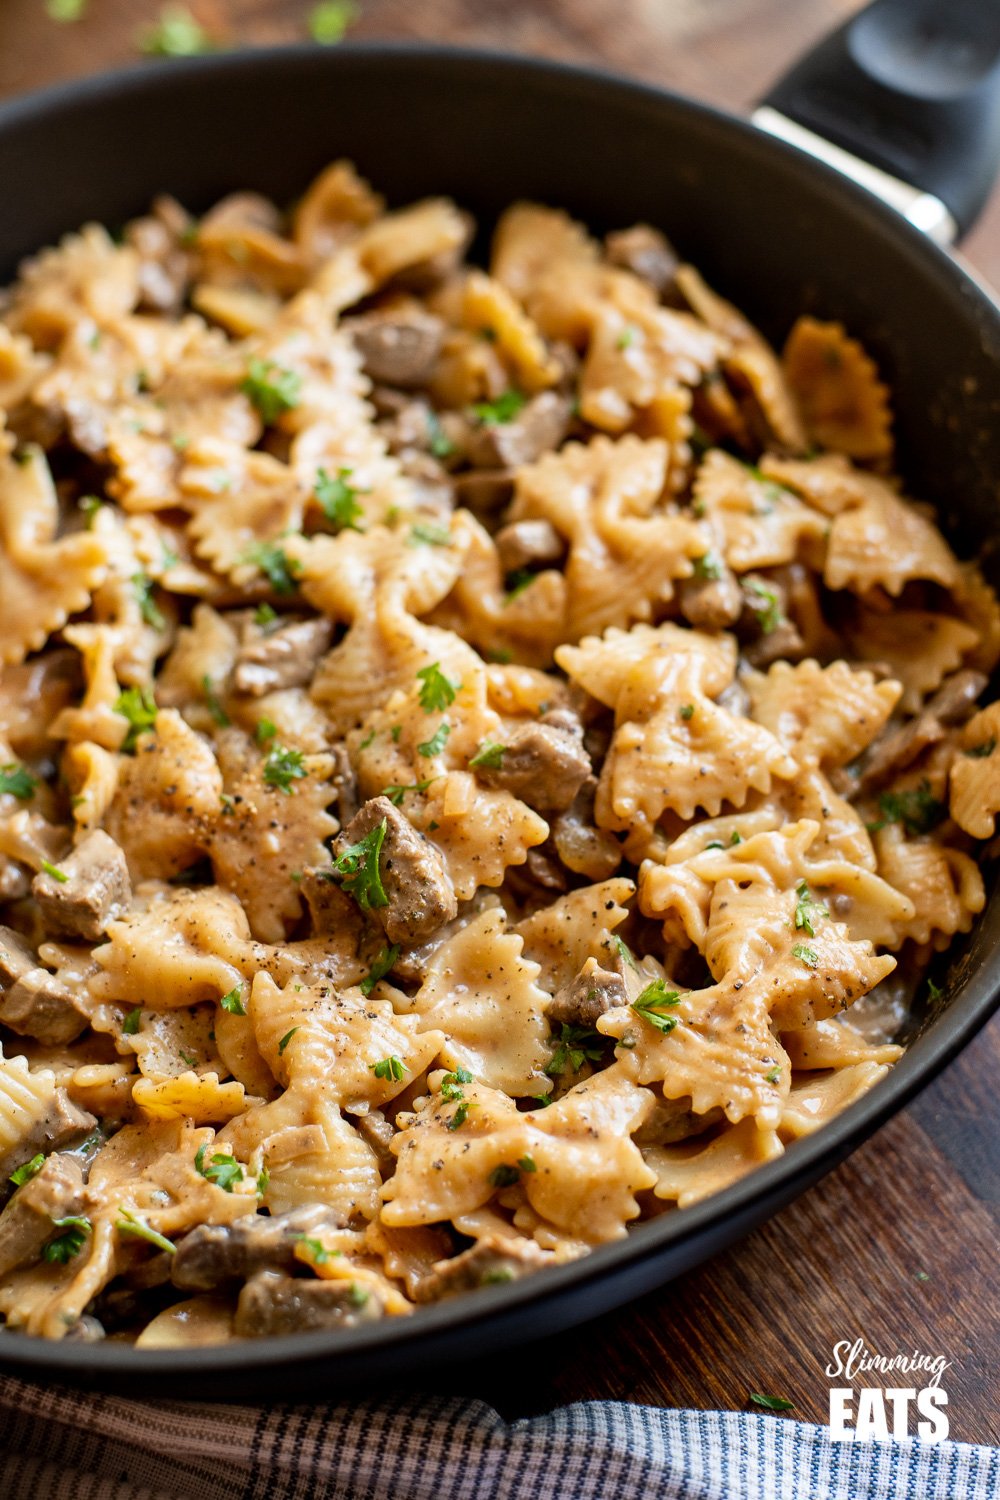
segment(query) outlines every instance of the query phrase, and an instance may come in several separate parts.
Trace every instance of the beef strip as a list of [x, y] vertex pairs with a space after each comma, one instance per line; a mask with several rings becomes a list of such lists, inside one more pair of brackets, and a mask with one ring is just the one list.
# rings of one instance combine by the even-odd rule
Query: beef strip
[[378, 1319], [384, 1314], [384, 1305], [380, 1297], [368, 1287], [346, 1280], [326, 1280], [291, 1277], [275, 1271], [265, 1270], [253, 1275], [240, 1292], [233, 1330], [237, 1337], [261, 1337], [310, 1331], [352, 1328]]
[[764, 669], [777, 660], [798, 660], [805, 652], [805, 643], [795, 623], [788, 615], [788, 592], [784, 584], [773, 577], [748, 572], [740, 581], [743, 598], [743, 606], [739, 621], [744, 657], [755, 668]]
[[594, 808], [597, 783], [597, 778], [590, 774], [584, 781], [569, 808], [554, 819], [551, 826], [551, 839], [561, 861], [566, 868], [593, 881], [605, 880], [618, 868], [622, 859], [622, 846], [610, 831], [597, 828], [594, 817]]
[[862, 773], [856, 784], [857, 793], [864, 793], [880, 786], [894, 774], [912, 763], [923, 751], [944, 738], [948, 727], [964, 722], [971, 714], [988, 680], [985, 674], [968, 669], [963, 669], [949, 677], [923, 707], [919, 715], [906, 724], [887, 733], [873, 745]]
[[610, 1009], [628, 1004], [628, 995], [625, 981], [621, 975], [602, 968], [594, 957], [589, 957], [575, 977], [555, 994], [547, 1012], [548, 1019], [555, 1024], [564, 1024], [593, 1029], [598, 1019]]
[[494, 517], [513, 500], [515, 475], [513, 468], [495, 468], [469, 471], [454, 475], [453, 486], [456, 505], [466, 508], [482, 519]]
[[523, 725], [511, 731], [506, 739], [500, 764], [495, 767], [487, 765], [474, 767], [477, 776], [484, 785], [503, 788], [538, 811], [563, 811], [571, 805], [578, 791], [591, 773], [591, 763], [583, 744], [581, 735], [559, 724], [543, 720]]
[[121, 916], [131, 900], [131, 885], [125, 855], [117, 843], [104, 830], [96, 830], [85, 837], [61, 863], [59, 868], [65, 879], [61, 881], [44, 871], [34, 877], [32, 892], [48, 929], [96, 943], [101, 938], [109, 922]]
[[331, 779], [337, 790], [337, 813], [342, 826], [354, 816], [360, 805], [358, 794], [357, 779], [347, 747], [341, 741], [331, 748], [331, 754], [334, 761], [334, 768]]
[[572, 419], [572, 404], [568, 397], [552, 391], [546, 391], [532, 398], [510, 421], [487, 423], [475, 429], [470, 438], [467, 455], [474, 466], [488, 470], [511, 467], [533, 462], [545, 453], [558, 448], [568, 433]]
[[34, 1262], [40, 1257], [43, 1247], [56, 1232], [53, 1221], [59, 1218], [83, 1214], [87, 1206], [87, 1196], [79, 1163], [66, 1155], [54, 1155], [49, 1157], [39, 1172], [20, 1188], [0, 1216], [0, 1276], [5, 1276], [16, 1267]]
[[332, 623], [324, 617], [315, 617], [292, 620], [269, 632], [262, 630], [251, 622], [245, 624], [242, 644], [235, 663], [234, 686], [238, 692], [256, 697], [278, 690], [304, 685], [312, 679], [319, 659], [329, 647], [332, 636]]
[[415, 1301], [431, 1302], [493, 1284], [500, 1284], [519, 1279], [544, 1267], [550, 1259], [533, 1241], [487, 1235], [458, 1255], [436, 1263], [431, 1273], [414, 1287]]
[[330, 876], [329, 865], [324, 869], [309, 867], [304, 870], [299, 885], [299, 891], [307, 906], [311, 922], [312, 935], [320, 937], [332, 936], [343, 931], [345, 925], [353, 925], [356, 914], [356, 905], [353, 901]]
[[438, 317], [420, 310], [408, 310], [373, 314], [353, 321], [350, 328], [356, 347], [361, 355], [365, 372], [373, 381], [400, 388], [413, 388], [427, 385], [432, 377], [444, 338], [444, 325]]
[[744, 597], [736, 577], [723, 563], [719, 578], [706, 578], [692, 577], [681, 580], [676, 588], [680, 613], [695, 628], [713, 631], [729, 629], [739, 620], [744, 607]]
[[19, 1034], [29, 1036], [46, 1043], [58, 1044], [75, 1039], [88, 1024], [90, 1018], [78, 1009], [75, 997], [63, 982], [38, 964], [36, 957], [21, 935], [6, 927], [0, 926], [0, 1021]]
[[379, 862], [382, 883], [389, 904], [374, 909], [373, 913], [381, 923], [390, 942], [411, 945], [419, 942], [457, 914], [457, 901], [441, 855], [434, 845], [417, 832], [402, 813], [387, 797], [379, 796], [367, 801], [340, 835], [335, 846], [336, 857], [363, 839], [385, 819], [386, 829]]
[[679, 264], [679, 258], [664, 235], [653, 227], [640, 223], [626, 229], [608, 234], [605, 240], [606, 256], [612, 264], [632, 272], [651, 285], [661, 298], [671, 287]]
[[0, 995], [5, 994], [9, 988], [37, 965], [36, 956], [21, 934], [8, 927], [0, 926]]
[[394, 1127], [381, 1110], [372, 1108], [365, 1114], [354, 1117], [354, 1123], [360, 1135], [375, 1153], [379, 1173], [384, 1182], [395, 1172], [396, 1159], [389, 1146], [395, 1134]]
[[330, 1209], [319, 1204], [302, 1207], [277, 1216], [247, 1215], [227, 1225], [200, 1224], [181, 1239], [171, 1260], [170, 1273], [174, 1286], [184, 1290], [207, 1291], [231, 1279], [245, 1280], [265, 1268], [290, 1272], [299, 1266], [294, 1254], [296, 1243], [305, 1236], [315, 1236], [325, 1228], [339, 1227]]
[[49, 1155], [83, 1138], [96, 1126], [95, 1116], [75, 1105], [64, 1088], [57, 1086], [45, 1113], [17, 1143], [12, 1149], [0, 1154], [0, 1185], [7, 1184], [11, 1173], [40, 1152]]
[[522, 568], [559, 563], [566, 553], [566, 543], [549, 521], [539, 519], [515, 522], [503, 527], [494, 538], [501, 565], [505, 573], [510, 573]]

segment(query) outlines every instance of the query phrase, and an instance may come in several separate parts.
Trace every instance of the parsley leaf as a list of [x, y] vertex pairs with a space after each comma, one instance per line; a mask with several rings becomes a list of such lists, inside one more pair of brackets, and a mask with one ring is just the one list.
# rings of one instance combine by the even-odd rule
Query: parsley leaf
[[537, 1165], [533, 1157], [528, 1154], [519, 1159], [517, 1164], [522, 1172], [533, 1173], [537, 1173]]
[[634, 958], [628, 946], [620, 936], [616, 934], [612, 934], [610, 938], [611, 945], [615, 948], [621, 958], [635, 971], [637, 967]]
[[220, 998], [219, 1002], [223, 1010], [234, 1015], [243, 1016], [247, 1014], [242, 998], [242, 987], [237, 985]]
[[156, 603], [154, 595], [154, 583], [151, 577], [142, 571], [132, 575], [131, 582], [135, 599], [139, 605], [141, 617], [145, 623], [158, 630], [163, 630], [167, 622]]
[[68, 883], [70, 877], [61, 869], [56, 865], [43, 858], [40, 863], [42, 871], [60, 884]]
[[273, 361], [254, 358], [249, 361], [247, 375], [241, 383], [240, 390], [247, 396], [266, 424], [271, 424], [284, 413], [298, 406], [301, 398], [302, 377], [299, 373], [279, 366]]
[[266, 717], [262, 717], [257, 723], [255, 727], [255, 738], [258, 744], [262, 745], [275, 738], [277, 731], [277, 727], [273, 721]]
[[990, 738], [978, 745], [964, 751], [965, 755], [971, 758], [986, 758], [990, 756], [996, 748], [998, 742], [996, 736]]
[[202, 689], [206, 704], [213, 719], [221, 727], [228, 727], [231, 721], [222, 705], [215, 687], [209, 675], [205, 674], [202, 679]]
[[278, 1048], [279, 1056], [283, 1054], [294, 1035], [301, 1027], [295, 1026], [288, 1031], [280, 1040], [278, 1044]]
[[242, 555], [240, 560], [256, 566], [268, 579], [276, 594], [284, 595], [293, 594], [297, 590], [296, 573], [300, 571], [300, 566], [296, 560], [289, 558], [282, 548], [273, 542], [261, 542], [250, 547]]
[[452, 728], [446, 719], [439, 726], [431, 738], [418, 744], [418, 753], [425, 758], [430, 758], [442, 753]]
[[343, 889], [352, 895], [363, 911], [386, 906], [389, 901], [382, 883], [379, 865], [380, 855], [388, 824], [387, 818], [383, 818], [379, 824], [374, 827], [360, 840], [343, 851], [334, 863], [334, 871], [345, 877], [342, 882]]
[[810, 938], [815, 936], [815, 922], [830, 915], [828, 907], [811, 896], [807, 883], [802, 880], [796, 887], [796, 904], [794, 914], [794, 927], [805, 931]]
[[436, 412], [429, 410], [425, 419], [428, 433], [429, 451], [435, 457], [440, 459], [451, 456], [455, 451], [455, 445], [444, 430]]
[[679, 711], [680, 718], [685, 721], [690, 721], [694, 714], [694, 704], [685, 704], [680, 706]]
[[508, 605], [531, 585], [537, 575], [529, 568], [523, 567], [515, 570], [508, 575], [505, 580], [505, 587], [504, 606]]
[[635, 340], [637, 331], [632, 325], [626, 325], [617, 336], [616, 343], [616, 348], [623, 351], [631, 347]]
[[460, 1067], [454, 1071], [446, 1074], [441, 1083], [440, 1092], [442, 1098], [450, 1103], [463, 1098], [462, 1086], [474, 1082], [473, 1074], [464, 1068]]
[[31, 801], [34, 797], [38, 781], [26, 768], [15, 763], [8, 763], [0, 767], [0, 794], [7, 793], [24, 802]]
[[504, 1164], [500, 1164], [490, 1172], [488, 1180], [493, 1187], [502, 1189], [517, 1184], [520, 1179], [520, 1173], [517, 1167]]
[[376, 1078], [388, 1081], [402, 1081], [407, 1070], [401, 1059], [396, 1055], [390, 1055], [371, 1065], [371, 1069]]
[[516, 417], [526, 404], [527, 398], [517, 390], [511, 388], [502, 393], [494, 402], [475, 403], [471, 409], [481, 425], [499, 425], [508, 423]]
[[797, 944], [792, 947], [791, 952], [792, 956], [800, 960], [808, 967], [815, 969], [818, 965], [818, 956], [815, 950], [805, 945]]
[[142, 1006], [138, 1006], [127, 1013], [122, 1022], [122, 1030], [125, 1035], [134, 1035], [139, 1033], [141, 1024]]
[[9, 1175], [9, 1180], [15, 1187], [19, 1187], [34, 1177], [41, 1169], [45, 1162], [45, 1154], [40, 1152], [24, 1163]]
[[84, 15], [88, 0], [45, 0], [45, 7], [48, 17], [52, 20], [59, 23], [70, 23], [80, 20]]
[[416, 523], [410, 528], [409, 539], [411, 545], [421, 544], [439, 546], [448, 546], [451, 542], [451, 534], [448, 526], [435, 525], [427, 523]]
[[368, 974], [360, 983], [359, 987], [363, 995], [370, 996], [377, 983], [381, 981], [391, 970], [399, 956], [401, 951], [399, 945], [394, 944], [390, 946], [384, 946], [375, 960]]
[[359, 13], [357, 6], [350, 0], [321, 0], [310, 13], [308, 21], [309, 33], [312, 40], [321, 45], [334, 45], [342, 40], [349, 27], [358, 19]]
[[658, 1030], [664, 1033], [672, 1031], [677, 1026], [677, 1017], [664, 1014], [665, 1010], [680, 1004], [680, 994], [676, 991], [667, 989], [665, 982], [662, 978], [656, 978], [643, 989], [631, 1006], [634, 1011]]
[[458, 1105], [455, 1111], [447, 1123], [447, 1129], [453, 1132], [460, 1128], [467, 1118], [470, 1110], [470, 1104], [463, 1099]]
[[928, 978], [927, 983], [927, 991], [929, 999], [933, 1002], [939, 1001], [943, 994], [943, 989], [932, 980]]
[[416, 676], [421, 683], [419, 694], [419, 701], [425, 712], [441, 711], [453, 703], [462, 685], [451, 680], [441, 671], [439, 663], [435, 662], [418, 670]]
[[432, 777], [428, 779], [410, 784], [392, 784], [382, 788], [380, 795], [385, 796], [397, 807], [401, 806], [404, 797], [407, 792], [422, 792], [441, 777]]
[[775, 1065], [765, 1076], [765, 1081], [772, 1085], [776, 1085], [780, 1081], [781, 1075], [781, 1070], [780, 1065]]
[[298, 1242], [304, 1245], [308, 1252], [313, 1265], [322, 1265], [326, 1263], [332, 1258], [343, 1255], [341, 1251], [328, 1249], [319, 1238], [308, 1236], [304, 1234], [300, 1234], [295, 1237]]
[[703, 580], [719, 580], [722, 576], [722, 567], [718, 559], [711, 553], [707, 553], [692, 560], [693, 572], [694, 577]]
[[264, 602], [256, 607], [253, 618], [256, 625], [263, 630], [276, 624], [278, 617], [271, 604]]
[[501, 769], [505, 751], [508, 747], [498, 742], [485, 739], [479, 746], [475, 755], [469, 761], [467, 766], [471, 769], [479, 768], [494, 769]]
[[323, 468], [319, 468], [313, 490], [327, 520], [341, 529], [361, 530], [357, 523], [364, 513], [356, 498], [360, 491], [346, 482], [352, 472], [352, 468], [340, 468], [334, 478]]
[[72, 1215], [52, 1219], [53, 1226], [63, 1228], [65, 1232], [49, 1241], [42, 1252], [44, 1260], [49, 1263], [65, 1264], [79, 1252], [92, 1231], [91, 1220], [85, 1216]]
[[793, 1409], [794, 1403], [784, 1398], [755, 1392], [750, 1394], [749, 1399], [752, 1403], [771, 1411], [784, 1411]]
[[142, 34], [138, 41], [143, 53], [150, 56], [177, 57], [200, 55], [213, 50], [213, 43], [206, 32], [186, 8], [180, 5], [168, 5], [163, 9], [155, 26]]
[[760, 605], [752, 606], [762, 633], [766, 636], [774, 632], [783, 621], [783, 616], [777, 591], [754, 579], [744, 579], [743, 584], [745, 592], [760, 600]]
[[264, 765], [263, 778], [265, 782], [277, 788], [287, 795], [291, 795], [293, 781], [305, 778], [308, 774], [304, 764], [304, 756], [302, 751], [288, 748], [275, 744], [268, 755]]
[[119, 1232], [143, 1239], [160, 1249], [172, 1254], [176, 1252], [176, 1247], [172, 1241], [154, 1229], [140, 1217], [130, 1210], [120, 1207], [115, 1226]]
[[586, 1061], [600, 1061], [603, 1056], [605, 1038], [594, 1030], [562, 1024], [560, 1038], [551, 1058], [544, 1071], [551, 1076], [565, 1072], [568, 1063], [573, 1072], [578, 1072]]
[[152, 689], [148, 687], [139, 688], [133, 686], [125, 689], [120, 693], [114, 705], [114, 712], [124, 717], [128, 722], [130, 727], [123, 741], [121, 748], [124, 753], [134, 753], [137, 742], [141, 734], [156, 725], [157, 707]]
[[932, 795], [929, 783], [925, 778], [916, 789], [880, 794], [879, 801], [881, 819], [868, 825], [871, 832], [896, 822], [901, 822], [906, 832], [912, 836], [928, 833], [944, 819], [947, 813], [946, 807]]
[[195, 1155], [194, 1162], [195, 1170], [208, 1181], [217, 1185], [227, 1192], [232, 1193], [235, 1184], [243, 1180], [243, 1168], [231, 1155], [218, 1152], [213, 1155], [207, 1165], [205, 1164], [206, 1145], [202, 1145]]

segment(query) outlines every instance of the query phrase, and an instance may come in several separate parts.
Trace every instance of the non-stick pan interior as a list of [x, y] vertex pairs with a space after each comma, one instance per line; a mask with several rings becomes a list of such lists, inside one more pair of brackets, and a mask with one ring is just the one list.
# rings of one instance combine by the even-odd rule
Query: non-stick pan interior
[[[942, 253], [858, 189], [747, 126], [685, 101], [601, 75], [522, 60], [443, 51], [376, 46], [244, 54], [148, 67], [9, 104], [0, 110], [0, 282], [11, 278], [21, 257], [89, 219], [117, 225], [166, 190], [197, 212], [226, 191], [250, 187], [289, 203], [330, 159], [346, 155], [395, 203], [446, 192], [477, 214], [484, 231], [508, 202], [525, 197], [563, 206], [599, 230], [646, 220], [665, 230], [681, 252], [777, 340], [803, 310], [841, 319], [870, 349], [895, 394], [901, 464], [913, 493], [935, 501], [959, 551], [979, 553], [990, 573], [998, 534], [1000, 316], [989, 298]], [[0, 1335], [2, 1360], [64, 1378], [175, 1391], [178, 1371], [201, 1367], [203, 1379], [189, 1394], [219, 1394], [212, 1367], [229, 1371], [228, 1396], [267, 1390], [279, 1363], [308, 1382], [317, 1359], [334, 1382], [490, 1347], [576, 1322], [676, 1274], [744, 1232], [838, 1160], [949, 1058], [993, 1010], [1000, 909], [993, 899], [972, 937], [949, 954], [949, 1000], [885, 1083], [820, 1134], [706, 1204], [641, 1229], [628, 1245], [609, 1247], [579, 1264], [467, 1303], [436, 1306], [393, 1339], [383, 1330], [337, 1342], [298, 1338], [186, 1355], [136, 1355], [124, 1348], [55, 1349]]]

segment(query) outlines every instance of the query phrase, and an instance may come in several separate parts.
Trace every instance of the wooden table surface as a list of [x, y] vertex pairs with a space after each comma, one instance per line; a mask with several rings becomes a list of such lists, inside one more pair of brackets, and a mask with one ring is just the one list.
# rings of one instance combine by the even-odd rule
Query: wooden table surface
[[[455, 1372], [434, 1384], [486, 1398], [511, 1418], [579, 1398], [618, 1398], [661, 1405], [741, 1409], [752, 1390], [786, 1396], [805, 1420], [828, 1421], [828, 1381], [824, 1373], [834, 1342], [861, 1337], [873, 1351], [888, 1355], [919, 1350], [953, 1362], [946, 1377], [952, 1437], [962, 1440], [1000, 1444], [1000, 1329], [998, 1253], [1000, 1242], [1000, 1023], [998, 1016], [934, 1085], [821, 1184], [738, 1246], [664, 1289], [577, 1331], [503, 1360]], [[745, 109], [794, 56], [858, 6], [854, 0], [419, 0], [361, 0], [354, 38], [410, 37], [482, 45], [606, 65], [737, 110]], [[42, 0], [2, 0], [0, 7], [0, 96], [137, 59], [136, 37], [159, 13], [157, 0], [90, 0], [83, 20], [67, 25], [49, 20]], [[309, 0], [190, 0], [194, 14], [220, 41], [233, 46], [304, 39]], [[1000, 197], [997, 193], [963, 251], [986, 277], [1000, 284]]]

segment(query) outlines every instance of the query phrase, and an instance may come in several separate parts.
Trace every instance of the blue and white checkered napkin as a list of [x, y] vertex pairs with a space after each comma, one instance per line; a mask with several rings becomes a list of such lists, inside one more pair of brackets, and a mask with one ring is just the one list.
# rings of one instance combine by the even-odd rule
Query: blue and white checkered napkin
[[449, 1398], [252, 1408], [173, 1402], [147, 1402], [40, 1387], [0, 1376], [0, 1494], [4, 1500], [996, 1500], [1000, 1493], [1000, 1450], [950, 1442], [931, 1447], [914, 1441], [829, 1444], [825, 1429], [766, 1415], [666, 1410], [617, 1403], [579, 1403], [538, 1418], [506, 1423], [486, 1403]]

